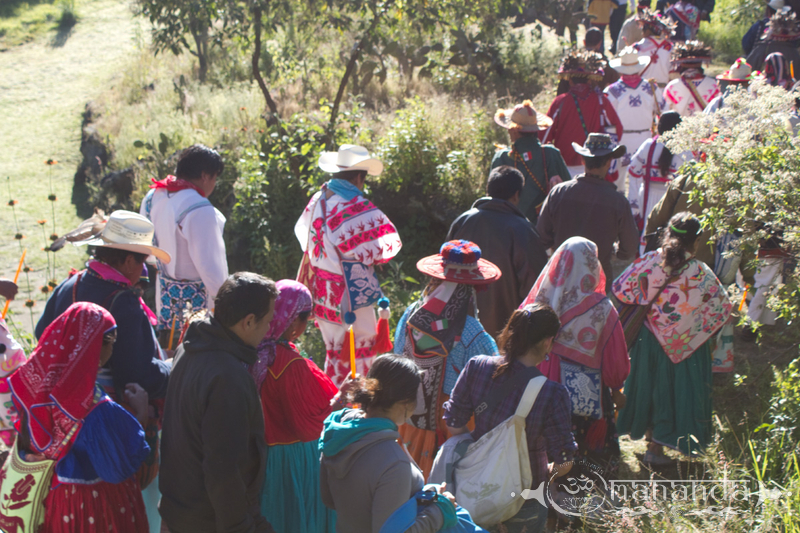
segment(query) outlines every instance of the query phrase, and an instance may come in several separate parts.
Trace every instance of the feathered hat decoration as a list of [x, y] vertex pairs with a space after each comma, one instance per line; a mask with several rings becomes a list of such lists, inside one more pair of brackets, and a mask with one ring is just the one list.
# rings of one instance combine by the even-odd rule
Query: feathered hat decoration
[[594, 52], [572, 50], [563, 58], [558, 71], [559, 78], [564, 79], [569, 79], [575, 77], [580, 77], [592, 80], [599, 80], [603, 78], [602, 63], [602, 57], [598, 54]]
[[655, 35], [664, 35], [671, 36], [673, 33], [677, 24], [668, 17], [664, 17], [659, 13], [646, 8], [641, 13], [637, 15], [637, 24], [643, 29], [647, 29]]
[[712, 58], [711, 48], [700, 41], [677, 42], [672, 51], [672, 62], [677, 65], [688, 63], [697, 63], [710, 62]]
[[800, 39], [800, 26], [794, 12], [790, 11], [779, 11], [770, 18], [763, 39], [770, 41], [794, 41]]

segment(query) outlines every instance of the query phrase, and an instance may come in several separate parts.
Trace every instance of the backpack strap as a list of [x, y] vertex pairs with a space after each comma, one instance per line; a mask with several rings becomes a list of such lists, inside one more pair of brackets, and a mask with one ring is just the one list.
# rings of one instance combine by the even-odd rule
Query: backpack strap
[[544, 384], [547, 380], [546, 376], [541, 375], [530, 380], [527, 385], [516, 411], [515, 416], [526, 418], [530, 412]]
[[488, 409], [493, 409], [514, 392], [532, 379], [543, 375], [536, 367], [526, 367], [525, 369], [518, 372], [502, 385], [502, 387], [497, 387], [479, 403], [473, 412], [477, 415]]

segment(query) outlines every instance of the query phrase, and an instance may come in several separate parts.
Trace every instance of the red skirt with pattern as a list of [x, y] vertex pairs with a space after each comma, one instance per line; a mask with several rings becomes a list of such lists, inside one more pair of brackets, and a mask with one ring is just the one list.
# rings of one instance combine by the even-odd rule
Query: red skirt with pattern
[[51, 490], [45, 501], [45, 521], [40, 531], [51, 533], [92, 533], [96, 532], [133, 533], [147, 533], [149, 529], [147, 517], [138, 481], [133, 477], [121, 483], [115, 484], [103, 482], [88, 485], [80, 484], [62, 484]]

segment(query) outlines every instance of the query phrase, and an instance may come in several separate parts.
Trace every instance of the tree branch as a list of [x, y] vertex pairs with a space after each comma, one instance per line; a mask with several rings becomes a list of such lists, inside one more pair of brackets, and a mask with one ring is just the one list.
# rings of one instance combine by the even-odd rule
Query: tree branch
[[380, 20], [382, 12], [374, 10], [374, 17], [362, 38], [354, 46], [343, 76], [340, 82], [338, 90], [332, 108], [326, 134], [326, 144], [329, 150], [332, 148], [333, 134], [341, 102], [348, 82], [355, 68], [356, 63], [362, 50], [371, 37]]
[[254, 39], [254, 48], [252, 56], [252, 69], [253, 75], [259, 86], [263, 95], [270, 114], [267, 120], [267, 125], [277, 125], [283, 134], [286, 134], [280, 123], [280, 118], [277, 106], [275, 102], [272, 98], [268, 88], [260, 72], [259, 66], [261, 47], [261, 8], [256, 5], [253, 9]]

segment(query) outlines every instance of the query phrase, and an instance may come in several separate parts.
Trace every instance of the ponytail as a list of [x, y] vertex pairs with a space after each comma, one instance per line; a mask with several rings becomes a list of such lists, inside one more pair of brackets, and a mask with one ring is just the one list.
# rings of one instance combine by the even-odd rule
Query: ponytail
[[675, 215], [670, 219], [669, 226], [662, 239], [661, 244], [663, 255], [663, 266], [672, 270], [679, 266], [685, 261], [687, 252], [692, 252], [696, 241], [701, 231], [701, 225], [699, 220], [695, 216], [688, 212], [682, 212]]
[[501, 352], [504, 356], [504, 361], [495, 371], [492, 377], [493, 379], [505, 372], [512, 362], [527, 354], [529, 350], [543, 340], [557, 335], [561, 325], [559, 317], [551, 307], [541, 304], [530, 304], [521, 309], [514, 311], [507, 324], [498, 337], [498, 344]]

